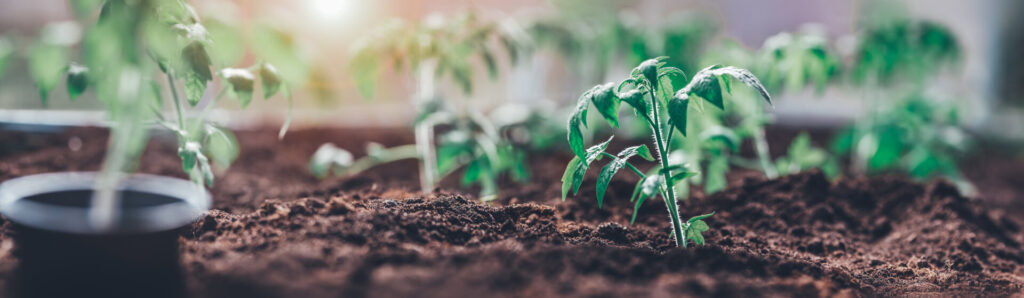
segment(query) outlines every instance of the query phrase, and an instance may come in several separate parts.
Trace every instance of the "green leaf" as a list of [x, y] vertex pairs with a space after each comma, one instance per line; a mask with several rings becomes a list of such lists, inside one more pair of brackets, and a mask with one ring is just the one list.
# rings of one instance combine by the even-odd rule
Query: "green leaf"
[[758, 91], [762, 98], [771, 105], [771, 98], [767, 91], [758, 79], [748, 70], [730, 66], [722, 67], [716, 65], [712, 65], [695, 74], [689, 84], [677, 92], [677, 98], [679, 93], [694, 95], [698, 96], [718, 107], [724, 110], [724, 103], [722, 99], [722, 88], [719, 82], [722, 76], [730, 76]]
[[718, 77], [713, 76], [708, 79], [701, 82], [703, 83], [696, 86], [690, 93], [699, 97], [710, 103], [721, 110], [725, 110], [721, 85]]
[[606, 190], [612, 177], [621, 169], [628, 164], [628, 159], [636, 154], [648, 160], [652, 160], [654, 159], [645, 145], [639, 145], [637, 146], [629, 147], [620, 152], [615, 159], [604, 167], [599, 175], [597, 187], [596, 189], [599, 208], [602, 206]]
[[687, 178], [695, 176], [700, 173], [695, 171], [687, 169], [688, 170], [683, 170], [674, 174], [671, 178], [671, 184], [674, 185]]
[[88, 68], [72, 62], [68, 67], [68, 73], [66, 83], [70, 101], [73, 101], [81, 94], [85, 91], [88, 85], [88, 76], [87, 78]]
[[228, 82], [243, 108], [247, 107], [251, 101], [253, 96], [255, 77], [252, 72], [247, 69], [237, 68], [226, 68], [220, 71], [222, 77]]
[[712, 213], [691, 217], [687, 222], [685, 234], [687, 241], [692, 241], [698, 245], [705, 245], [705, 239], [701, 234], [711, 228], [702, 220], [715, 214], [712, 211]]
[[589, 93], [591, 100], [598, 111], [609, 123], [612, 127], [619, 128], [618, 113], [620, 105], [620, 100], [616, 95], [614, 91], [615, 84], [610, 82], [596, 87]]
[[183, 60], [188, 67], [189, 71], [186, 71], [185, 78], [185, 82], [186, 96], [191, 106], [195, 106], [200, 101], [208, 81], [212, 80], [213, 76], [210, 67], [212, 66], [210, 58], [203, 43], [199, 41], [193, 41], [183, 48], [181, 54]]
[[579, 163], [576, 168], [573, 175], [573, 194], [576, 195], [581, 185], [586, 172], [593, 161], [600, 159], [600, 158], [610, 142], [612, 141], [613, 137], [611, 137], [607, 140], [597, 145], [591, 147], [587, 149], [583, 162]]
[[669, 100], [667, 108], [669, 116], [668, 122], [672, 125], [685, 137], [687, 134], [687, 114], [689, 107], [689, 96], [685, 93], [678, 93], [670, 100]]
[[650, 151], [646, 145], [637, 145], [624, 149], [617, 154], [618, 158], [627, 159], [635, 155], [638, 155], [645, 159], [649, 161], [654, 161], [654, 158], [650, 152]]
[[598, 207], [601, 208], [602, 207], [606, 191], [611, 179], [627, 162], [625, 159], [621, 159], [617, 158], [610, 163], [605, 166], [602, 170], [597, 181], [596, 193], [597, 195]]
[[618, 95], [621, 99], [621, 101], [625, 102], [631, 106], [632, 106], [635, 111], [638, 115], [642, 115], [647, 116], [651, 110], [647, 103], [645, 93], [640, 89], [635, 89], [622, 93]]
[[231, 132], [211, 125], [206, 125], [206, 134], [207, 134], [205, 147], [214, 164], [221, 169], [227, 169], [237, 158], [239, 154], [239, 146], [236, 138]]
[[259, 75], [263, 92], [264, 99], [268, 99], [277, 93], [281, 89], [282, 83], [278, 75], [278, 73], [275, 67], [269, 63], [262, 63], [260, 67]]
[[186, 72], [184, 76], [184, 87], [186, 95], [186, 99], [191, 106], [197, 105], [201, 99], [206, 89], [208, 80], [203, 80], [196, 74], [192, 72]]
[[582, 128], [587, 128], [587, 111], [589, 107], [589, 101], [590, 93], [594, 90], [592, 89], [586, 92], [578, 99], [576, 108], [568, 121], [568, 125], [567, 129], [568, 133], [568, 141], [572, 150], [576, 156], [585, 157], [584, 142], [582, 131]]
[[659, 82], [658, 77], [658, 67], [659, 61], [656, 59], [649, 59], [642, 62], [636, 69], [651, 85], [654, 90], [657, 90]]
[[67, 66], [70, 58], [70, 51], [64, 46], [47, 43], [40, 43], [33, 47], [28, 58], [28, 67], [29, 73], [39, 90], [43, 103], [46, 104], [49, 92], [54, 88], [61, 77]]
[[574, 156], [572, 160], [568, 163], [561, 179], [562, 185], [562, 200], [565, 201], [566, 197], [573, 184], [573, 176], [579, 164], [584, 161], [578, 156]]

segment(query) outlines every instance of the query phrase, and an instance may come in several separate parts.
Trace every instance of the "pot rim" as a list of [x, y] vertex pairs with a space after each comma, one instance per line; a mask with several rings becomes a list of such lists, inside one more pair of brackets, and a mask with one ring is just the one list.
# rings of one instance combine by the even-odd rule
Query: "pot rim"
[[153, 206], [122, 208], [119, 213], [122, 219], [130, 218], [135, 220], [133, 225], [117, 225], [111, 229], [97, 229], [88, 223], [89, 207], [62, 206], [34, 201], [23, 200], [28, 197], [41, 194], [65, 191], [86, 190], [95, 190], [95, 182], [99, 172], [55, 172], [18, 177], [0, 183], [0, 213], [13, 222], [37, 229], [75, 234], [98, 235], [139, 234], [165, 231], [175, 229], [192, 223], [209, 210], [211, 203], [211, 196], [205, 188], [186, 180], [171, 177], [138, 173], [126, 175], [122, 181], [118, 191], [131, 191], [155, 194], [175, 198], [175, 202]]

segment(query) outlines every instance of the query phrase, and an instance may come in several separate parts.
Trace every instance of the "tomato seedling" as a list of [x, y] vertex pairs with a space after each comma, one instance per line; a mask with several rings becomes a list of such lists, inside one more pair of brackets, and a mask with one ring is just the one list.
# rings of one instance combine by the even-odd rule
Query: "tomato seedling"
[[[93, 89], [111, 120], [111, 139], [97, 183], [92, 219], [99, 226], [110, 224], [115, 217], [117, 202], [116, 190], [123, 173], [132, 171], [148, 139], [149, 124], [158, 124], [176, 133], [183, 170], [198, 184], [213, 185], [214, 166], [225, 170], [238, 156], [238, 144], [232, 133], [209, 120], [209, 112], [225, 94], [233, 94], [243, 108], [249, 104], [257, 85], [262, 88], [264, 98], [269, 98], [286, 88], [273, 65], [266, 62], [258, 62], [247, 68], [224, 67], [218, 71], [212, 70], [218, 64], [208, 53], [215, 43], [190, 4], [182, 0], [130, 1], [111, 0], [88, 5], [84, 2], [73, 5], [80, 22], [88, 25], [83, 35], [76, 22], [55, 23], [45, 28], [28, 56], [29, 69], [45, 105], [52, 89], [60, 78], [65, 77], [69, 99], [74, 100], [89, 89]], [[219, 78], [222, 88], [197, 116], [186, 115], [186, 108], [198, 108], [211, 82]], [[175, 118], [171, 120], [164, 116], [164, 90], [170, 91]], [[84, 36], [77, 48], [79, 61], [73, 61], [78, 35]]]
[[[483, 188], [480, 199], [489, 200], [496, 194], [496, 180], [499, 175], [511, 171], [517, 177], [526, 170], [519, 170], [523, 155], [497, 132], [502, 129], [494, 125], [468, 102], [461, 103], [444, 100], [438, 90], [440, 79], [449, 77], [467, 94], [472, 93], [474, 65], [468, 57], [480, 58], [492, 79], [498, 76], [499, 61], [493, 50], [494, 44], [499, 44], [507, 53], [509, 63], [515, 63], [525, 52], [529, 43], [524, 31], [511, 21], [489, 22], [480, 20], [470, 12], [450, 19], [430, 18], [419, 24], [396, 22], [388, 24], [356, 45], [350, 67], [356, 79], [359, 90], [365, 97], [372, 97], [377, 79], [388, 64], [400, 69], [405, 68], [416, 80], [417, 93], [413, 98], [418, 114], [414, 122], [416, 144], [386, 149], [375, 145], [371, 154], [359, 160], [343, 163], [345, 154], [351, 155], [332, 145], [326, 144], [315, 153], [310, 168], [316, 176], [323, 177], [332, 169], [338, 174], [353, 174], [377, 164], [408, 158], [420, 159], [420, 181], [422, 191], [430, 192], [441, 178], [464, 166], [466, 170], [462, 180], [465, 184], [480, 184]], [[439, 126], [451, 127], [449, 131], [438, 138], [439, 143], [435, 145], [435, 129]]]
[[[700, 107], [705, 102], [724, 110], [724, 93], [730, 92], [730, 77], [757, 90], [764, 100], [770, 104], [772, 99], [759, 80], [747, 70], [730, 66], [723, 67], [716, 65], [708, 67], [698, 72], [685, 85], [677, 82], [686, 81], [685, 73], [678, 68], [665, 66], [666, 56], [644, 61], [632, 71], [630, 77], [617, 84], [613, 82], [595, 86], [580, 97], [575, 110], [568, 120], [568, 142], [575, 156], [568, 164], [562, 178], [562, 195], [563, 201], [571, 189], [576, 195], [587, 171], [593, 162], [604, 157], [613, 159], [602, 170], [597, 182], [597, 197], [599, 208], [602, 203], [610, 180], [620, 169], [627, 167], [641, 178], [635, 188], [631, 201], [635, 201], [634, 220], [640, 205], [649, 198], [660, 194], [664, 200], [671, 220], [673, 237], [677, 246], [686, 247], [689, 240], [703, 246], [704, 239], [701, 233], [710, 229], [703, 220], [714, 213], [695, 216], [684, 222], [680, 218], [674, 185], [698, 173], [686, 164], [672, 164], [667, 156], [672, 138], [677, 131], [685, 138], [687, 134], [687, 111], [693, 100]], [[587, 114], [591, 104], [612, 127], [619, 127], [619, 107], [623, 102], [630, 106], [649, 126], [652, 131], [658, 165], [646, 175], [629, 162], [630, 157], [638, 156], [651, 161], [656, 160], [646, 145], [630, 147], [614, 155], [605, 151], [611, 139], [589, 148], [585, 148], [581, 130], [587, 127]]]

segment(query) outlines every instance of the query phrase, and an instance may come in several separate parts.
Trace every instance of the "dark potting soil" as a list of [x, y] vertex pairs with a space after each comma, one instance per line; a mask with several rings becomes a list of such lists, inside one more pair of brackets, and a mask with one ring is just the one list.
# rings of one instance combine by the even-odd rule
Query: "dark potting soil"
[[[447, 178], [433, 195], [416, 193], [416, 162], [408, 161], [377, 168], [355, 177], [316, 180], [305, 171], [309, 157], [322, 142], [331, 141], [361, 157], [366, 140], [395, 146], [411, 139], [403, 130], [295, 130], [279, 143], [274, 129], [237, 133], [243, 149], [239, 161], [216, 181], [213, 210], [179, 238], [189, 294], [198, 297], [303, 297], [624, 296], [885, 296], [1020, 295], [1024, 289], [1024, 234], [1012, 208], [994, 211], [985, 199], [986, 189], [982, 187], [980, 199], [963, 198], [948, 182], [915, 183], [899, 177], [849, 178], [831, 182], [815, 170], [768, 181], [749, 171], [733, 174], [730, 189], [708, 196], [697, 194], [681, 204], [686, 216], [713, 211], [706, 247], [673, 248], [663, 202], [654, 199], [642, 206], [636, 225], [628, 225], [633, 206], [627, 201], [636, 179], [625, 173], [615, 176], [603, 208], [597, 208], [593, 187], [598, 171], [590, 171], [579, 196], [561, 202], [559, 180], [568, 155], [558, 154], [532, 157], [533, 182], [522, 186], [504, 182], [502, 195], [492, 205], [478, 203], [470, 191], [459, 191], [458, 179]], [[58, 135], [39, 137], [38, 145], [0, 152], [0, 180], [42, 172], [98, 169], [106, 135], [98, 129], [75, 129]], [[171, 137], [159, 137], [151, 143], [140, 164], [140, 172], [183, 177]], [[9, 254], [13, 245], [6, 222], [0, 229], [0, 288], [5, 287], [17, 260]], [[75, 151], [67, 145], [75, 137], [82, 143]]]

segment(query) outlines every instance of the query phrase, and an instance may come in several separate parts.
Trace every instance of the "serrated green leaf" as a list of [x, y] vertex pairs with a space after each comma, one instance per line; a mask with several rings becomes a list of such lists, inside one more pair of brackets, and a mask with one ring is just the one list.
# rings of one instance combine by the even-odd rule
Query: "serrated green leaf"
[[590, 98], [595, 107], [598, 111], [609, 123], [612, 127], [619, 128], [618, 113], [620, 105], [620, 100], [616, 95], [614, 91], [615, 84], [610, 82], [596, 88], [589, 92]]
[[68, 67], [68, 73], [66, 83], [70, 101], [73, 101], [87, 89], [88, 83], [88, 68], [72, 62]]
[[253, 96], [254, 90], [255, 77], [252, 72], [247, 69], [237, 68], [225, 68], [220, 72], [225, 81], [232, 87], [232, 90], [238, 99], [242, 107], [243, 108], [247, 107], [251, 101]]
[[685, 93], [677, 93], [668, 103], [667, 107], [669, 116], [668, 122], [672, 125], [685, 137], [687, 134], [687, 115], [689, 107], [689, 96]]
[[697, 230], [688, 229], [685, 233], [686, 237], [685, 241], [692, 241], [696, 244], [699, 245], [703, 245], [705, 244], [705, 240], [701, 233], [696, 231]]
[[705, 239], [701, 234], [711, 228], [702, 220], [715, 214], [713, 212], [711, 213], [692, 217], [687, 221], [685, 235], [687, 241], [692, 241], [698, 245], [705, 245]]

